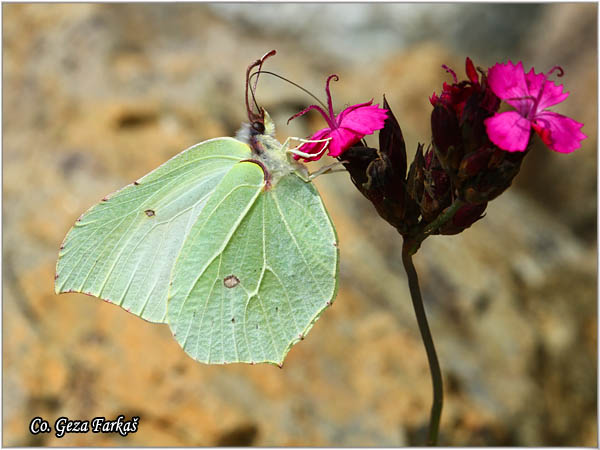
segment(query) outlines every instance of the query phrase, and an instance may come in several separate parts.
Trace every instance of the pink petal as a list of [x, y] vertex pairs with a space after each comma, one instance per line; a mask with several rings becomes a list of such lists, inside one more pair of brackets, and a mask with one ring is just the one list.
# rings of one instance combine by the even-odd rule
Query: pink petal
[[[302, 152], [312, 154], [316, 154], [320, 152], [325, 144], [323, 141], [319, 143], [306, 143], [301, 146], [298, 150]], [[318, 131], [311, 136], [308, 140], [316, 140], [325, 139], [330, 137], [331, 131], [329, 128], [325, 128]], [[321, 158], [323, 156], [322, 154], [312, 158], [303, 158], [307, 161], [315, 161]], [[293, 155], [296, 160], [300, 159], [302, 157], [298, 155]], [[331, 145], [331, 140], [328, 144]]]
[[339, 128], [332, 131], [331, 135], [333, 139], [330, 141], [328, 155], [335, 157], [339, 156], [346, 150], [353, 145], [359, 141], [364, 135], [357, 133], [352, 130], [344, 128]]
[[531, 123], [520, 115], [517, 111], [507, 111], [484, 120], [488, 136], [492, 142], [500, 148], [511, 152], [518, 151], [524, 151], [528, 145], [531, 128]]
[[536, 74], [533, 67], [529, 72], [525, 74], [525, 78], [528, 94], [536, 99], [546, 79], [546, 75], [542, 73]]
[[353, 109], [348, 108], [340, 113], [338, 121], [339, 127], [347, 128], [363, 136], [371, 134], [375, 131], [383, 128], [385, 120], [387, 117], [387, 110], [379, 108], [379, 105], [374, 105], [372, 106], [364, 106]]
[[372, 105], [373, 99], [370, 100], [370, 101], [363, 103], [353, 105], [346, 108], [342, 111], [336, 116], [336, 120], [338, 124], [342, 121], [347, 114], [352, 112], [357, 109]]
[[[536, 113], [551, 106], [559, 103], [565, 100], [569, 95], [568, 91], [563, 93], [563, 85], [557, 85], [552, 81], [547, 79], [546, 75], [542, 73], [538, 74], [535, 74], [533, 67], [525, 76], [530, 96], [534, 98], [538, 102], [536, 108]], [[540, 90], [543, 90], [540, 97]]]
[[502, 99], [528, 96], [528, 91], [522, 61], [516, 65], [509, 61], [505, 64], [497, 63], [488, 70], [488, 83], [490, 87], [497, 96]]
[[522, 115], [526, 116], [533, 104], [534, 99], [530, 95], [526, 80], [522, 62], [515, 65], [509, 60], [508, 63], [504, 64], [497, 63], [488, 70], [488, 83], [495, 95], [520, 111]]
[[581, 147], [581, 141], [588, 137], [580, 131], [583, 124], [563, 115], [550, 111], [546, 111], [537, 115], [534, 120], [532, 126], [546, 144], [553, 150], [562, 153], [570, 153]]

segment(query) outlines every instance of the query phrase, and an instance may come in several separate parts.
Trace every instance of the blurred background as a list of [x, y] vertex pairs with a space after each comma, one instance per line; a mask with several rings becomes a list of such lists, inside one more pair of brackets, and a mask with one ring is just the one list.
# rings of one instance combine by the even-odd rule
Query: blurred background
[[[511, 58], [544, 73], [556, 64], [565, 68], [564, 83], [571, 97], [554, 109], [585, 123], [583, 147], [570, 155], [557, 154], [540, 145], [528, 155], [513, 188], [489, 205], [486, 217], [460, 236], [429, 238], [415, 259], [445, 380], [446, 393], [440, 440], [442, 445], [596, 446], [597, 442], [597, 250], [597, 4], [463, 4], [3, 4], [3, 446], [208, 446], [231, 445], [284, 446], [415, 446], [425, 441], [432, 391], [425, 353], [418, 333], [400, 257], [401, 239], [352, 185], [346, 172], [323, 176], [315, 180], [338, 230], [341, 251], [340, 290], [334, 306], [323, 315], [306, 339], [291, 350], [283, 369], [266, 365], [205, 366], [190, 359], [178, 346], [167, 326], [150, 324], [112, 305], [80, 294], [54, 295], [53, 278], [59, 244], [78, 216], [103, 196], [135, 180], [190, 145], [209, 138], [234, 135], [245, 117], [243, 90], [246, 65], [273, 48], [279, 52], [264, 67], [296, 81], [323, 99], [326, 76], [336, 72], [341, 80], [332, 86], [335, 109], [386, 95], [404, 133], [411, 160], [418, 142], [430, 142], [428, 96], [451, 78], [440, 66], [447, 63], [463, 80], [466, 55], [483, 68]], [[258, 99], [276, 121], [279, 137], [306, 136], [324, 125], [317, 114], [285, 124], [287, 118], [313, 101], [298, 89], [266, 75], [259, 82]], [[74, 419], [115, 418], [120, 414], [141, 416], [138, 432], [125, 438], [111, 434], [31, 435], [28, 430], [32, 417], [41, 416], [52, 422], [62, 415]]]

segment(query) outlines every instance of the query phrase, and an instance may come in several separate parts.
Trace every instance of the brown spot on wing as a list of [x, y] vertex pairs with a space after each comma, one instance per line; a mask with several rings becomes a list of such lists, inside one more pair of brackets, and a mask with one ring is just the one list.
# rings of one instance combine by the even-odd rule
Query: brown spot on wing
[[223, 282], [225, 287], [228, 288], [232, 288], [236, 286], [240, 283], [240, 281], [238, 277], [232, 274], [224, 278]]

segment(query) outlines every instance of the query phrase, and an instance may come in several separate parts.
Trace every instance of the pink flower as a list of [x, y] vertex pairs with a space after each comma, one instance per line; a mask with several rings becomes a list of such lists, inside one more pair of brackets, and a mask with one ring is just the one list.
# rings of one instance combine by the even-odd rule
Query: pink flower
[[[339, 79], [337, 75], [329, 75], [326, 84], [326, 91], [328, 103], [328, 110], [327, 114], [319, 105], [312, 105], [291, 117], [288, 122], [304, 114], [313, 109], [317, 110], [326, 120], [328, 127], [318, 131], [311, 136], [310, 140], [332, 139], [328, 142], [328, 154], [333, 157], [339, 156], [349, 148], [358, 142], [365, 136], [383, 128], [387, 113], [386, 109], [379, 108], [379, 105], [372, 105], [372, 101], [351, 106], [345, 109], [338, 116], [334, 115], [329, 85], [332, 78]], [[314, 154], [320, 153], [326, 143], [304, 143], [299, 150], [305, 153]], [[322, 155], [318, 155], [312, 158], [303, 158], [308, 161], [318, 160]], [[300, 159], [299, 155], [294, 155], [294, 159]]]
[[521, 61], [516, 65], [510, 61], [506, 64], [497, 64], [488, 70], [488, 83], [493, 92], [501, 99], [517, 110], [497, 114], [484, 121], [488, 136], [492, 142], [502, 149], [512, 152], [523, 151], [527, 148], [532, 127], [541, 138], [552, 150], [563, 153], [570, 153], [580, 147], [580, 142], [587, 137], [580, 130], [583, 124], [559, 114], [546, 109], [563, 101], [568, 97], [569, 93], [563, 91], [563, 86], [548, 80], [548, 76], [556, 69], [560, 70], [559, 77], [564, 73], [560, 67], [555, 67], [546, 74], [541, 73], [536, 74], [533, 68], [526, 75]]

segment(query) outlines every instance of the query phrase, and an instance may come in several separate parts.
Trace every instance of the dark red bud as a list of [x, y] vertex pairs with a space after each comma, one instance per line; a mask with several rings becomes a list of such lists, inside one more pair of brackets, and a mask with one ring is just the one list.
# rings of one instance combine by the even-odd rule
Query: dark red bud
[[442, 227], [439, 234], [450, 235], [457, 234], [463, 231], [477, 221], [484, 217], [483, 214], [487, 206], [487, 202], [477, 205], [466, 204], [459, 209], [450, 221]]
[[440, 198], [448, 193], [450, 188], [450, 180], [448, 176], [444, 171], [440, 169], [441, 170], [432, 170], [431, 176], [433, 183], [433, 189], [434, 195], [438, 198]]
[[345, 151], [338, 159], [343, 162], [344, 165], [350, 174], [352, 181], [361, 192], [363, 191], [363, 186], [367, 181], [367, 169], [371, 162], [378, 158], [377, 149], [366, 147], [359, 142], [354, 146]]
[[465, 189], [463, 194], [464, 200], [471, 204], [478, 204], [487, 203], [488, 199], [487, 191], [482, 192], [473, 187], [469, 187]]
[[438, 201], [430, 196], [426, 191], [423, 196], [422, 200], [420, 204], [422, 216], [424, 221], [428, 223], [434, 220], [439, 215], [440, 211], [440, 205]]
[[403, 181], [406, 175], [407, 163], [407, 158], [405, 144], [401, 129], [384, 95], [383, 100], [383, 108], [388, 110], [388, 115], [384, 123], [384, 128], [379, 131], [379, 149], [381, 154], [386, 156], [390, 164], [394, 171], [394, 177]]
[[445, 157], [448, 151], [449, 147], [455, 147], [459, 145], [461, 141], [461, 134], [458, 121], [455, 112], [439, 102], [434, 108], [431, 115], [431, 122], [433, 141], [439, 154], [443, 157]]
[[493, 149], [482, 148], [465, 156], [462, 160], [459, 167], [458, 178], [463, 179], [474, 176], [483, 170], [488, 168], [488, 164], [493, 154]]
[[424, 183], [424, 168], [425, 162], [423, 154], [423, 145], [419, 143], [413, 162], [410, 167], [409, 173], [407, 179], [407, 190], [411, 198], [418, 203], [421, 199], [423, 195]]
[[488, 163], [488, 168], [492, 169], [500, 166], [504, 160], [504, 159], [507, 154], [507, 152], [496, 147]]

